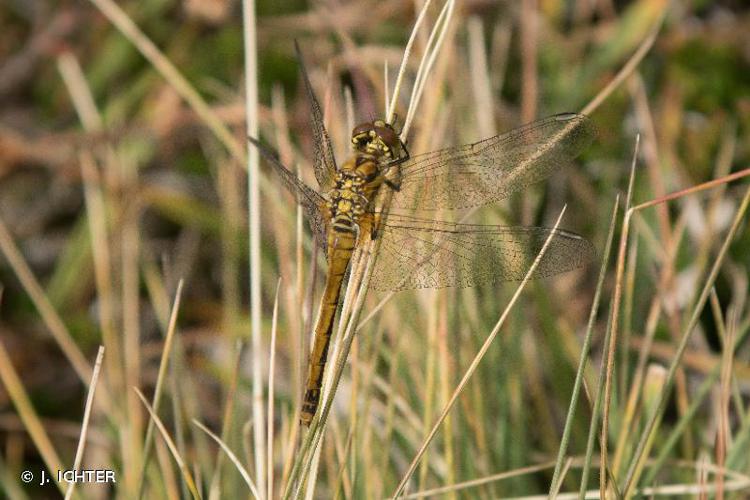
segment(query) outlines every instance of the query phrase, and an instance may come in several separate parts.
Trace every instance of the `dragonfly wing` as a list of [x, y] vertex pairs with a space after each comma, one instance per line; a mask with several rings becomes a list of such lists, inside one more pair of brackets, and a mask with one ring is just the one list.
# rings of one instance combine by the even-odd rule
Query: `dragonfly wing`
[[[371, 287], [376, 290], [389, 291], [424, 288], [465, 287], [508, 281], [522, 280], [553, 229], [537, 227], [512, 227], [464, 224], [424, 220], [391, 214], [380, 234], [382, 240], [371, 281]], [[593, 257], [594, 251], [590, 242], [577, 234], [557, 229], [533, 277], [545, 277], [575, 269]]]
[[314, 161], [313, 166], [316, 179], [321, 189], [326, 190], [332, 185], [332, 179], [337, 168], [329, 135], [325, 127], [322, 111], [311, 84], [298, 43], [295, 39], [295, 50], [310, 107], [310, 124], [313, 132], [314, 140]]
[[578, 155], [591, 141], [596, 133], [586, 115], [567, 113], [549, 117], [485, 140], [461, 146], [448, 148], [413, 157], [401, 164], [401, 189], [393, 194], [391, 207], [396, 209], [415, 210], [456, 209], [483, 205], [503, 198], [534, 183], [542, 180]]
[[252, 137], [248, 137], [249, 141], [258, 148], [262, 155], [274, 168], [288, 190], [302, 207], [311, 228], [316, 244], [326, 251], [326, 236], [329, 219], [324, 197], [308, 186], [284, 165], [274, 152]]

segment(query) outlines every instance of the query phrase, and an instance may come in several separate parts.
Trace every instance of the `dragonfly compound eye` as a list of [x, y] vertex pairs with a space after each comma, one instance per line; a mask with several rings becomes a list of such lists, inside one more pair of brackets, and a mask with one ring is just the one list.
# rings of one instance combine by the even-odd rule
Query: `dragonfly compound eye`
[[389, 150], [394, 150], [400, 144], [400, 140], [398, 135], [392, 127], [388, 124], [383, 123], [382, 126], [376, 126], [375, 130], [378, 135], [382, 141]]
[[359, 136], [365, 134], [367, 134], [369, 130], [371, 130], [373, 125], [368, 122], [357, 125], [353, 130], [352, 133], [353, 138], [354, 137]]

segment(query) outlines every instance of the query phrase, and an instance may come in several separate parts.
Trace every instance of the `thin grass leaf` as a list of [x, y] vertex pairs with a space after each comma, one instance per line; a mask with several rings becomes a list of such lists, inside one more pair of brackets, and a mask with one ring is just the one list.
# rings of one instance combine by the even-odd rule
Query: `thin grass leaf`
[[257, 487], [250, 477], [247, 471], [237, 457], [221, 438], [215, 434], [197, 420], [193, 420], [193, 423], [211, 437], [222, 449], [230, 460], [235, 466], [247, 485], [254, 497], [259, 500], [260, 496]]
[[148, 402], [143, 394], [137, 388], [133, 388], [139, 397], [151, 416], [151, 420], [159, 430], [173, 457], [181, 470], [182, 476], [193, 498], [198, 499], [202, 498], [196, 487], [195, 482], [189, 468], [179, 452], [175, 444], [169, 435], [167, 430], [152, 407]]
[[[178, 283], [176, 292], [170, 315], [168, 326], [154, 392], [152, 403], [149, 407], [150, 412], [152, 407], [154, 413], [158, 412], [163, 391], [163, 387], [172, 350], [172, 345], [176, 328], [176, 324], [182, 293], [183, 282], [181, 279]], [[142, 498], [145, 492], [145, 476], [151, 452], [151, 448], [153, 440], [153, 430], [156, 423], [156, 419], [151, 419], [147, 428], [146, 435], [143, 447], [143, 461], [139, 478], [139, 498]]]
[[[104, 346], [100, 346], [98, 351], [88, 392], [82, 421], [80, 437], [77, 447], [72, 470], [79, 470], [82, 460], [88, 432], [90, 417], [102, 362], [105, 350]], [[74, 481], [68, 484], [70, 485], [65, 493], [65, 500], [71, 500], [77, 482]]]

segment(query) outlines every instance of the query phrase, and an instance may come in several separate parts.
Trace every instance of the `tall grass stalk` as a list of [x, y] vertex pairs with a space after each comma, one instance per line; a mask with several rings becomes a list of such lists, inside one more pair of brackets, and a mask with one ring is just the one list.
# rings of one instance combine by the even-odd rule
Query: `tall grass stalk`
[[[635, 176], [635, 170], [641, 136], [637, 135], [635, 141], [631, 164], [630, 177], [626, 199], [625, 215], [621, 231], [617, 258], [615, 284], [615, 288], [612, 301], [611, 312], [612, 316], [610, 321], [611, 329], [609, 333], [608, 346], [606, 353], [606, 366], [604, 376], [600, 440], [600, 497], [605, 499], [608, 477], [611, 472], [608, 463], [608, 441], [609, 433], [611, 390], [614, 371], [614, 362], [617, 343], [617, 336], [619, 321], [620, 300], [622, 296], [623, 278], [628, 239], [628, 227], [630, 210], [632, 199]], [[582, 488], [586, 487], [582, 483]]]
[[[253, 447], [254, 451], [255, 475], [262, 497], [267, 493], [265, 469], [267, 457], [265, 435], [266, 429], [263, 396], [263, 379], [262, 370], [265, 352], [262, 345], [261, 260], [259, 157], [258, 148], [251, 148], [247, 158], [248, 182], [248, 209], [250, 253], [249, 257], [250, 275], [250, 300], [252, 380]], [[255, 0], [242, 0], [245, 74], [245, 108], [247, 137], [258, 137], [258, 118], [257, 114], [258, 88], [257, 42], [256, 37]]]
[[275, 421], [274, 414], [274, 391], [276, 360], [276, 346], [278, 319], [279, 291], [281, 287], [281, 278], [277, 283], [273, 309], [271, 337], [269, 349], [268, 397], [267, 440], [268, 445], [266, 470], [268, 475], [267, 484], [268, 491], [267, 498], [274, 498], [273, 492], [274, 478], [274, 425]]
[[[390, 103], [386, 105], [386, 112], [385, 119], [387, 123], [392, 123], [400, 94], [402, 82], [406, 72], [407, 65], [412, 49], [413, 45], [420, 28], [426, 17], [426, 15], [432, 0], [426, 0], [421, 9], [413, 27], [408, 41], [404, 49], [402, 60], [397, 76]], [[388, 103], [387, 98], [385, 103]]]

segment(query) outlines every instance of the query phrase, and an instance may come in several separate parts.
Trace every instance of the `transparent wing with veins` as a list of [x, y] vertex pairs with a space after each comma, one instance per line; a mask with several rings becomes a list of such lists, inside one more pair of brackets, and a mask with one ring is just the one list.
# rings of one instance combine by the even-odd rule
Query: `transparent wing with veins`
[[566, 113], [549, 117], [496, 136], [475, 143], [443, 149], [409, 158], [400, 165], [401, 179], [400, 190], [392, 195], [391, 208], [405, 211], [418, 210], [459, 209], [483, 205], [503, 198], [545, 178], [578, 155], [593, 140], [594, 130], [586, 116], [572, 113]]
[[452, 223], [390, 214], [379, 235], [382, 239], [370, 284], [371, 288], [382, 291], [394, 291], [425, 288], [465, 287], [509, 281], [520, 281], [525, 275], [550, 234], [555, 233], [535, 272], [535, 277], [546, 277], [578, 268], [593, 257], [594, 251], [590, 242], [578, 235], [567, 231], [538, 227], [514, 227]]
[[327, 242], [327, 228], [330, 221], [329, 213], [325, 205], [326, 201], [320, 194], [308, 186], [284, 165], [280, 161], [275, 152], [271, 150], [252, 137], [248, 137], [249, 141], [258, 148], [262, 155], [274, 168], [288, 190], [302, 207], [312, 231], [316, 244], [325, 251]]
[[313, 163], [314, 173], [319, 186], [323, 190], [327, 190], [331, 188], [333, 184], [332, 178], [337, 170], [337, 167], [329, 135], [324, 125], [323, 114], [309, 79], [301, 52], [297, 41], [295, 40], [295, 49], [310, 108], [310, 125], [313, 131], [314, 147], [314, 154]]

